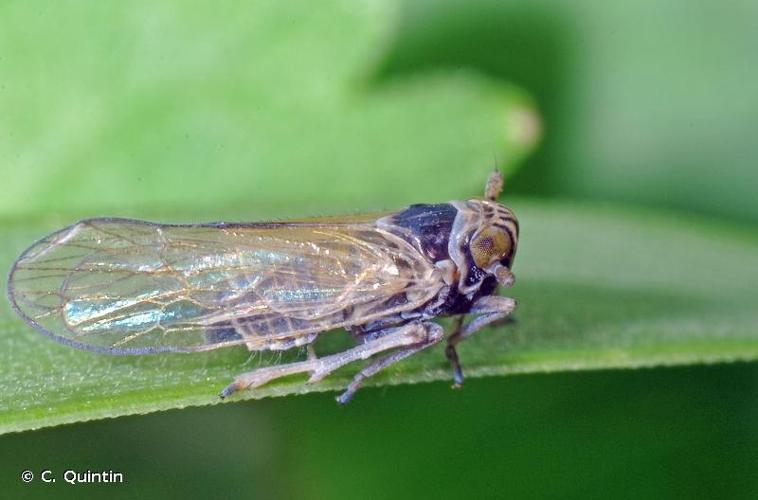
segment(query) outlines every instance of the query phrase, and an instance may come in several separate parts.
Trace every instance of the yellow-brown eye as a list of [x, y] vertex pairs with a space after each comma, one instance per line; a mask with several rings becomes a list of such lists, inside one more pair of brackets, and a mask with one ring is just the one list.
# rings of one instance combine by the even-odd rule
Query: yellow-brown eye
[[494, 262], [500, 260], [507, 255], [510, 251], [511, 244], [509, 235], [504, 231], [497, 228], [491, 227], [482, 230], [475, 234], [470, 244], [470, 249], [474, 262], [478, 267], [483, 269], [488, 267]]

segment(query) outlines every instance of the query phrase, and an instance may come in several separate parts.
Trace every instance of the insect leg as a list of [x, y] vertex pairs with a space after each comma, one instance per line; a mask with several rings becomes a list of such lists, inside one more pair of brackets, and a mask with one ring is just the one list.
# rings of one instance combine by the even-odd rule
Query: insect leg
[[391, 365], [439, 342], [444, 337], [444, 332], [441, 326], [435, 323], [429, 322], [415, 324], [422, 329], [424, 334], [421, 340], [416, 344], [406, 346], [386, 356], [379, 358], [363, 369], [356, 375], [348, 386], [344, 393], [336, 398], [339, 404], [345, 404], [349, 402], [365, 380]]
[[317, 359], [317, 358], [313, 344], [307, 344], [306, 348], [307, 350], [307, 354], [308, 360], [313, 360]]
[[[452, 345], [449, 341], [445, 351], [447, 357], [453, 367], [454, 377], [454, 387], [459, 388], [462, 384], [464, 379], [457, 352], [454, 345]], [[455, 320], [455, 326], [449, 339], [458, 338], [461, 334], [465, 315], [458, 315]]]
[[461, 367], [455, 346], [459, 343], [487, 325], [510, 315], [516, 307], [516, 301], [512, 298], [500, 296], [485, 296], [478, 299], [472, 306], [469, 313], [479, 315], [461, 329], [462, 319], [454, 333], [448, 339], [448, 344], [446, 350], [446, 354], [451, 363], [454, 373], [454, 388], [461, 387], [464, 379]]
[[372, 341], [379, 337], [384, 335], [389, 332], [399, 325], [408, 323], [408, 318], [403, 318], [399, 313], [388, 317], [373, 321], [367, 324], [351, 326], [348, 330], [356, 341], [363, 343]]
[[386, 330], [388, 334], [342, 352], [320, 358], [310, 357], [306, 360], [282, 365], [263, 367], [236, 377], [233, 383], [226, 387], [219, 395], [223, 398], [227, 397], [234, 393], [247, 388], [255, 388], [275, 379], [299, 373], [312, 373], [308, 383], [314, 383], [320, 380], [333, 371], [349, 363], [362, 359], [367, 359], [376, 354], [387, 350], [411, 346], [422, 343], [427, 339], [427, 327], [419, 322], [414, 322], [403, 326]]

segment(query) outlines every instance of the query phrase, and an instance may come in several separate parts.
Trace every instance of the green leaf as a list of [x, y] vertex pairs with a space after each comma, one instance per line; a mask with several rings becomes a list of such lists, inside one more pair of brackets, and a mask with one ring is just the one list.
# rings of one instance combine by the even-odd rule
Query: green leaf
[[[758, 359], [758, 309], [754, 306], [758, 290], [758, 233], [751, 229], [729, 228], [692, 219], [592, 205], [575, 205], [518, 200], [511, 203], [522, 224], [521, 242], [514, 269], [518, 283], [509, 293], [520, 301], [515, 322], [484, 330], [462, 345], [459, 351], [467, 377], [526, 372], [633, 367]], [[0, 312], [0, 432], [18, 431], [71, 422], [218, 402], [217, 393], [238, 373], [257, 367], [258, 359], [245, 365], [248, 355], [242, 348], [207, 353], [120, 357], [81, 352], [56, 343], [39, 334], [15, 317], [4, 303]], [[396, 384], [449, 379], [451, 375], [441, 346], [405, 361], [370, 381], [368, 385]], [[57, 226], [60, 221], [40, 220], [4, 224], [0, 229], [0, 258], [4, 267], [31, 241]], [[352, 365], [316, 385], [306, 385], [301, 378], [290, 378], [235, 396], [233, 400], [341, 389], [358, 367]], [[344, 344], [346, 333], [335, 331], [323, 336], [320, 353]]]

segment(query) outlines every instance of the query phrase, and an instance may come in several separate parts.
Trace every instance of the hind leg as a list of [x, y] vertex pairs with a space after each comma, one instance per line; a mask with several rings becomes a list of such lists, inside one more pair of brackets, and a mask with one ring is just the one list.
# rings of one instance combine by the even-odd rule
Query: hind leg
[[437, 336], [438, 332], [434, 327], [442, 329], [435, 324], [416, 321], [402, 326], [385, 330], [381, 336], [342, 352], [320, 358], [311, 355], [307, 360], [281, 365], [265, 367], [237, 376], [234, 381], [221, 392], [220, 397], [224, 398], [246, 388], [256, 388], [278, 378], [301, 373], [311, 373], [308, 383], [315, 383], [337, 369], [354, 361], [369, 358], [378, 353], [393, 349], [411, 347], [427, 343], [430, 335]]
[[425, 339], [413, 345], [406, 346], [388, 355], [378, 359], [360, 371], [353, 379], [343, 394], [336, 398], [340, 404], [345, 404], [349, 402], [366, 379], [378, 373], [389, 366], [433, 345], [440, 341], [444, 337], [444, 332], [441, 326], [434, 323], [429, 322], [422, 324], [426, 327], [427, 334]]

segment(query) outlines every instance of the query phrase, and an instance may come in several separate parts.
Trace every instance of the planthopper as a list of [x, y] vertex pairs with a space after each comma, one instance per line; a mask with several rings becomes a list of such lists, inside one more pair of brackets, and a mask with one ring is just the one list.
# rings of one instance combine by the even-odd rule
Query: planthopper
[[[366, 378], [397, 362], [442, 341], [445, 333], [435, 318], [457, 315], [454, 331], [447, 338], [446, 354], [451, 363], [456, 386], [464, 381], [455, 345], [487, 325], [511, 314], [517, 302], [496, 293], [498, 288], [514, 284], [511, 268], [516, 251], [519, 225], [512, 211], [496, 201], [504, 183], [500, 172], [492, 172], [486, 184], [484, 198], [436, 204], [419, 204], [378, 216], [349, 216], [286, 222], [179, 224], [162, 224], [119, 218], [85, 219], [39, 240], [20, 255], [9, 273], [8, 295], [13, 308], [31, 326], [65, 345], [114, 355], [140, 355], [169, 352], [196, 352], [243, 345], [251, 351], [281, 351], [306, 346], [307, 359], [264, 367], [240, 375], [221, 392], [221, 398], [292, 374], [309, 374], [308, 383], [315, 383], [340, 367], [359, 360], [368, 360], [337, 400], [346, 404]], [[346, 328], [355, 338], [355, 347], [317, 358], [311, 346], [320, 334], [336, 328]]]

